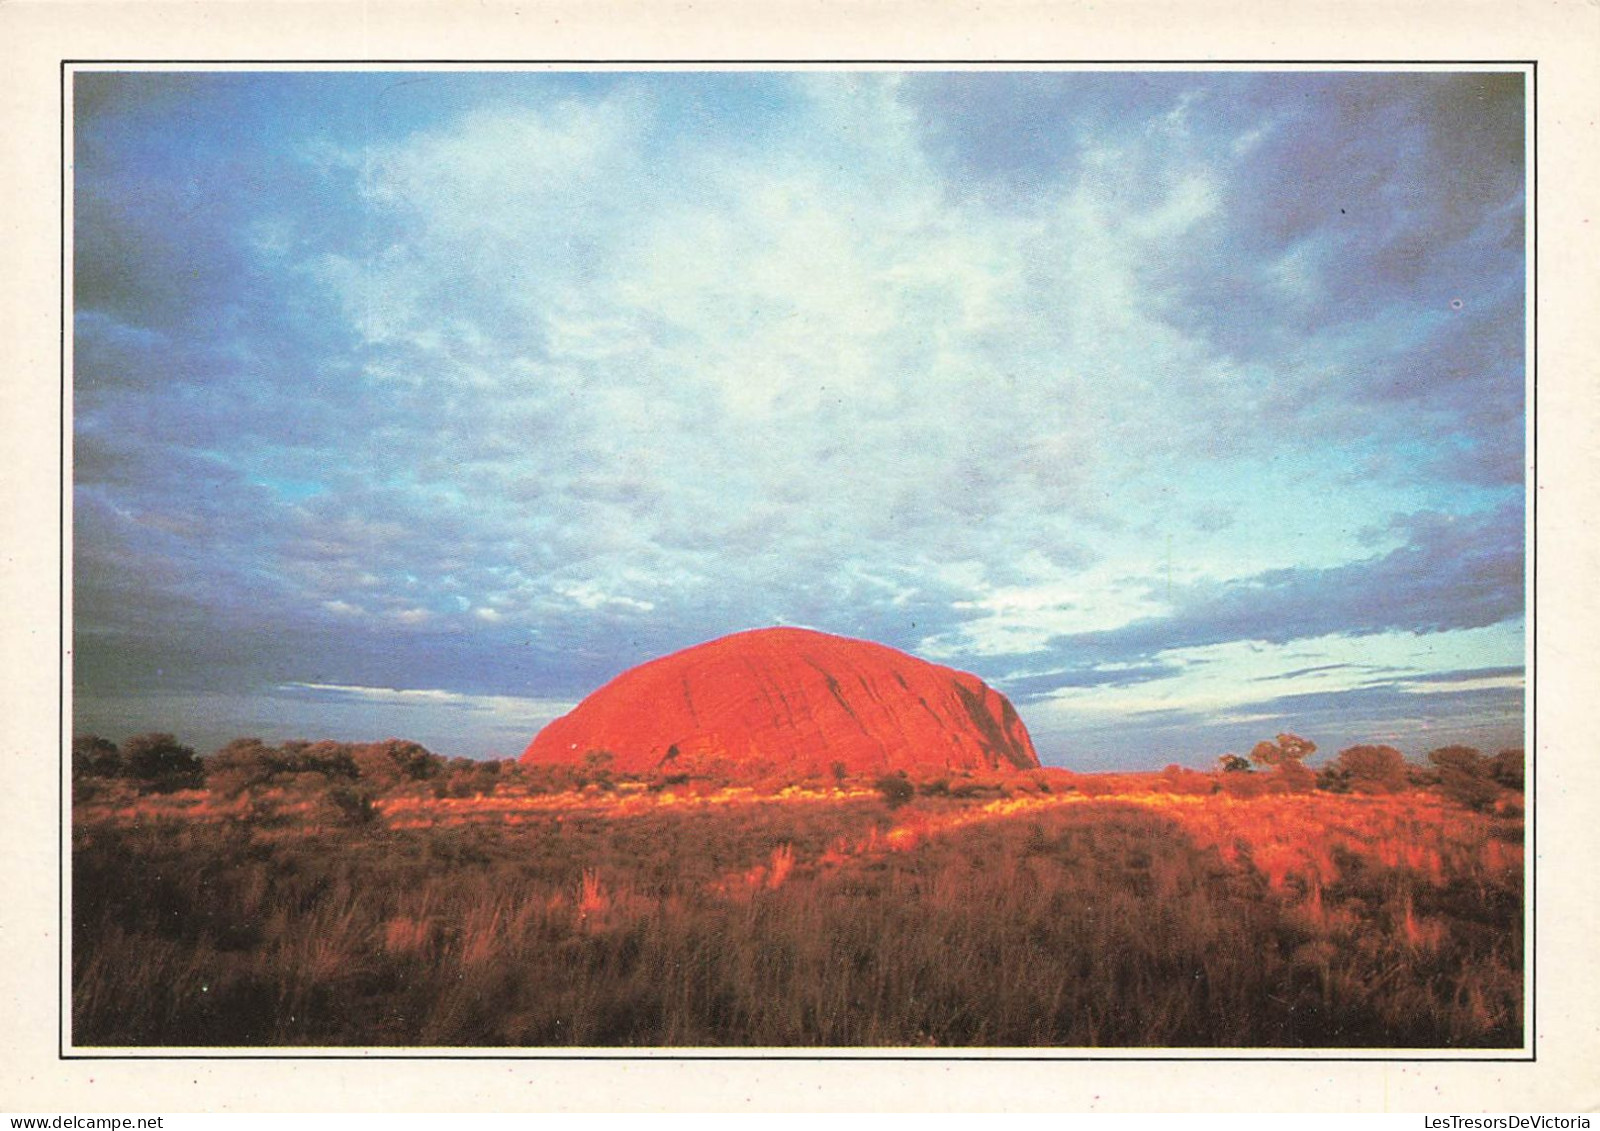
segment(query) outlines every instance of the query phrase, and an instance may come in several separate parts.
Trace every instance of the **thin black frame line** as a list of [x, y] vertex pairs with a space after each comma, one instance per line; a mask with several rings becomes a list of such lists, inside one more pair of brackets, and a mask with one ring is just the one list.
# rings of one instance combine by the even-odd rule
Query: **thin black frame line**
[[1197, 72], [1213, 71], [1221, 67], [1246, 66], [1270, 70], [1276, 67], [1418, 67], [1535, 66], [1537, 59], [1297, 59], [1283, 60], [1241, 59], [1191, 60], [1151, 59], [1073, 59], [853, 58], [826, 59], [802, 58], [740, 59], [724, 58], [639, 58], [605, 59], [532, 58], [512, 59], [352, 59], [330, 58], [234, 59], [198, 58], [162, 59], [146, 58], [79, 58], [62, 60], [63, 65], [76, 66], [153, 65], [261, 66], [332, 65], [365, 67], [388, 66], [430, 67], [435, 66], [492, 67], [497, 66], [578, 66], [604, 68], [623, 66], [719, 66], [740, 67], [885, 65], [890, 66], [974, 66], [1006, 71], [1033, 66], [1094, 68], [1124, 66], [1189, 68]]
[[67, 410], [67, 237], [67, 137], [70, 124], [67, 119], [67, 70], [64, 63], [58, 95], [58, 208], [59, 212], [58, 285], [58, 392], [57, 413], [58, 477], [58, 539], [59, 559], [57, 564], [58, 622], [56, 742], [62, 746], [56, 767], [58, 886], [57, 926], [58, 974], [56, 999], [58, 1050], [67, 1049], [66, 1002], [67, 895], [66, 888], [68, 869], [64, 845], [67, 834], [67, 796], [65, 786], [69, 746], [64, 737], [68, 728], [66, 674], [68, 664], [66, 603], [67, 597], [66, 573], [70, 556], [67, 543], [67, 493], [66, 430], [71, 424]]
[[1527, 680], [1527, 759], [1533, 766], [1529, 803], [1537, 811], [1537, 715], [1538, 345], [1538, 60], [815, 60], [147, 60], [62, 58], [58, 96], [59, 212], [58, 445], [58, 650], [57, 769], [58, 943], [57, 998], [58, 1060], [515, 1060], [540, 1061], [743, 1060], [846, 1061], [1014, 1062], [1377, 1063], [1536, 1063], [1539, 1033], [1534, 1021], [1538, 994], [1538, 824], [1528, 831], [1532, 844], [1527, 897], [1531, 931], [1523, 1022], [1526, 1056], [1474, 1057], [1197, 1056], [1189, 1057], [1123, 1055], [933, 1056], [903, 1057], [865, 1053], [828, 1056], [778, 1054], [610, 1056], [563, 1054], [409, 1056], [344, 1054], [94, 1054], [68, 1051], [65, 1025], [67, 924], [65, 920], [67, 863], [64, 848], [67, 814], [65, 787], [66, 677], [69, 653], [66, 646], [67, 494], [66, 436], [67, 234], [67, 83], [74, 66], [128, 63], [179, 65], [195, 63], [288, 66], [309, 64], [382, 65], [581, 65], [605, 67], [652, 64], [776, 66], [790, 64], [973, 64], [1008, 70], [1034, 65], [1060, 67], [1144, 64], [1213, 70], [1230, 65], [1298, 66], [1307, 65], [1404, 67], [1410, 65], [1527, 67], [1529, 148], [1524, 170], [1532, 175], [1534, 195], [1524, 200], [1529, 215], [1526, 245], [1529, 252], [1526, 346], [1530, 346], [1527, 364], [1529, 468], [1524, 478], [1524, 494], [1530, 513], [1524, 557], [1530, 576], [1526, 614], [1535, 675]]
[[976, 1048], [977, 1055], [908, 1055], [895, 1053], [873, 1054], [742, 1053], [721, 1055], [669, 1053], [641, 1056], [624, 1052], [611, 1055], [560, 1054], [466, 1053], [458, 1055], [330, 1054], [249, 1053], [240, 1055], [107, 1053], [63, 1055], [60, 1059], [79, 1061], [147, 1061], [210, 1062], [290, 1060], [306, 1064], [324, 1061], [396, 1062], [483, 1061], [509, 1062], [580, 1061], [595, 1063], [616, 1062], [639, 1064], [655, 1061], [732, 1062], [804, 1061], [814, 1063], [887, 1061], [909, 1063], [1119, 1063], [1229, 1064], [1233, 1063], [1458, 1064], [1523, 1064], [1535, 1062], [1532, 1056], [1427, 1056], [1406, 1058], [1298, 1055], [1287, 1057], [1259, 1055], [1231, 1057], [1199, 1056], [1194, 1057], [1066, 1054], [1058, 1056], [1034, 1053], [1021, 1056], [998, 1055]]
[[[1525, 773], [1529, 776], [1527, 808], [1537, 816], [1538, 713], [1537, 704], [1538, 635], [1538, 445], [1538, 296], [1539, 194], [1542, 186], [1538, 175], [1538, 62], [1533, 61], [1528, 75], [1528, 149], [1524, 167], [1533, 184], [1531, 197], [1525, 184], [1524, 201], [1529, 227], [1526, 244], [1531, 260], [1525, 269], [1528, 291], [1524, 301], [1528, 324], [1524, 329], [1525, 369], [1529, 403], [1525, 405], [1528, 449], [1523, 492], [1528, 511], [1524, 563], [1528, 573], [1525, 665], [1531, 659], [1531, 673], [1525, 669], [1528, 749], [1524, 750]], [[1525, 850], [1531, 840], [1526, 901], [1528, 988], [1523, 1007], [1524, 1040], [1536, 1063], [1539, 1032], [1537, 1024], [1538, 942], [1539, 935], [1538, 898], [1539, 822], [1535, 819], [1524, 835]]]

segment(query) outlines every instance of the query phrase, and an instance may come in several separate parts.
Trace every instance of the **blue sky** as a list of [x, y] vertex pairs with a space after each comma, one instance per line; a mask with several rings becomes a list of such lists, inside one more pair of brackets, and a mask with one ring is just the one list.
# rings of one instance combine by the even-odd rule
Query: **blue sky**
[[234, 736], [415, 739], [446, 755], [515, 756], [543, 723], [628, 666], [735, 630], [787, 623], [876, 640], [981, 675], [1013, 698], [1046, 762], [1084, 769], [1199, 764], [1289, 729], [1331, 751], [1358, 741], [1388, 741], [1415, 758], [1442, 744], [1521, 745], [1525, 672], [1525, 90], [1521, 73], [1245, 72], [143, 72], [74, 76], [74, 729], [116, 737], [161, 728], [207, 751]]

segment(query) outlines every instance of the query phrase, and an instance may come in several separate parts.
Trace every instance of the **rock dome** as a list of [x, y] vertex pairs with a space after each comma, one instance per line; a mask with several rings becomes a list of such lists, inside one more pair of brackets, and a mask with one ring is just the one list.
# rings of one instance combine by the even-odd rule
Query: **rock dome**
[[750, 778], [951, 770], [1006, 771], [1040, 767], [1029, 733], [1009, 701], [974, 675], [928, 662], [879, 644], [795, 628], [770, 628], [732, 634], [643, 664], [618, 676], [539, 732], [521, 757], [527, 763], [584, 764], [591, 754], [609, 753], [611, 769], [626, 773], [702, 772]]

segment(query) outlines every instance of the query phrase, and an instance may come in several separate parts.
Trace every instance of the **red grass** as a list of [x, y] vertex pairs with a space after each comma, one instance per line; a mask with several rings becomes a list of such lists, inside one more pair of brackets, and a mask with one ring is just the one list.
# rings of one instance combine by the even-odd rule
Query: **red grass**
[[261, 789], [228, 802], [199, 791], [141, 798], [112, 789], [77, 807], [74, 826], [73, 1039], [77, 1045], [853, 1046], [1518, 1047], [1522, 1044], [1522, 828], [1520, 812], [1474, 813], [1429, 795], [1203, 794], [1170, 775], [1088, 777], [1054, 772], [989, 782], [950, 781], [895, 809], [866, 786], [783, 791], [620, 788], [531, 795], [506, 786], [478, 800], [398, 792], [378, 800], [371, 822], [312, 788]]

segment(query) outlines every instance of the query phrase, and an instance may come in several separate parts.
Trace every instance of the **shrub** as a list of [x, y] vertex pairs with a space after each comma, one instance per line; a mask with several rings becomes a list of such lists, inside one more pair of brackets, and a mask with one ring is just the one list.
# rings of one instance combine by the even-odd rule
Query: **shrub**
[[566, 792], [579, 786], [579, 775], [574, 767], [551, 763], [520, 763], [515, 778], [521, 781], [530, 794], [545, 794]]
[[1489, 773], [1492, 779], [1505, 788], [1521, 792], [1525, 787], [1525, 755], [1521, 748], [1502, 750], [1490, 760]]
[[1316, 775], [1297, 759], [1280, 762], [1271, 776], [1275, 787], [1284, 792], [1297, 793], [1311, 792], [1316, 786]]
[[1259, 765], [1276, 766], [1301, 761], [1317, 750], [1316, 744], [1291, 733], [1281, 733], [1276, 736], [1276, 741], [1264, 741], [1257, 744], [1251, 751], [1251, 761]]
[[383, 786], [405, 782], [427, 780], [439, 775], [445, 762], [417, 743], [396, 739], [389, 739], [381, 742], [357, 745], [350, 748], [350, 755], [361, 779]]
[[1439, 783], [1439, 777], [1437, 769], [1431, 765], [1407, 762], [1406, 773], [1407, 784], [1414, 789], [1430, 789], [1436, 787]]
[[1475, 748], [1460, 746], [1446, 746], [1433, 751], [1428, 755], [1429, 761], [1437, 768], [1439, 789], [1448, 798], [1475, 810], [1487, 809], [1498, 795], [1498, 789], [1490, 775], [1490, 762]]
[[123, 770], [123, 761], [121, 753], [115, 743], [95, 735], [80, 735], [73, 739], [71, 750], [71, 773], [74, 780], [86, 777], [119, 777]]
[[229, 796], [236, 796], [250, 789], [268, 782], [284, 768], [285, 756], [282, 751], [267, 745], [259, 738], [235, 738], [205, 759], [205, 770], [207, 785], [213, 792]]
[[236, 738], [205, 759], [206, 780], [212, 791], [229, 796], [236, 796], [251, 789], [274, 783], [288, 784], [301, 775], [317, 774], [330, 781], [353, 781], [362, 775], [350, 745], [331, 741], [307, 742], [303, 740], [291, 740], [278, 747], [270, 746], [257, 737]]
[[603, 791], [608, 792], [614, 790], [613, 771], [615, 756], [612, 751], [603, 749], [590, 749], [584, 753], [579, 782], [580, 787], [592, 785]]
[[1441, 770], [1452, 769], [1473, 777], [1487, 776], [1487, 765], [1481, 752], [1475, 748], [1461, 745], [1451, 745], [1432, 750], [1428, 756], [1429, 762]]
[[191, 748], [179, 744], [171, 734], [151, 733], [130, 738], [122, 750], [127, 776], [140, 782], [143, 788], [156, 792], [168, 792], [201, 786], [204, 781], [204, 765]]
[[290, 767], [292, 772], [307, 773], [318, 773], [330, 779], [356, 780], [361, 774], [354, 759], [351, 745], [332, 741], [320, 741], [301, 748], [298, 757]]
[[1336, 771], [1341, 775], [1349, 790], [1364, 793], [1391, 793], [1403, 791], [1408, 785], [1405, 759], [1399, 750], [1386, 745], [1356, 745], [1341, 751], [1334, 764]]
[[1340, 794], [1349, 793], [1351, 789], [1350, 775], [1335, 762], [1325, 765], [1316, 774], [1316, 788], [1321, 791]]
[[1259, 797], [1269, 792], [1270, 780], [1267, 775], [1234, 772], [1221, 774], [1218, 779], [1224, 793], [1231, 797], [1246, 799]]
[[368, 792], [341, 784], [332, 786], [326, 794], [326, 798], [334, 810], [346, 823], [354, 825], [363, 825], [371, 823], [377, 815], [372, 795]]
[[1183, 767], [1177, 764], [1169, 764], [1162, 772], [1162, 787], [1165, 791], [1181, 795], [1209, 795], [1220, 788], [1213, 776]]
[[903, 772], [882, 776], [873, 784], [891, 810], [899, 808], [909, 802], [915, 796], [915, 788]]

